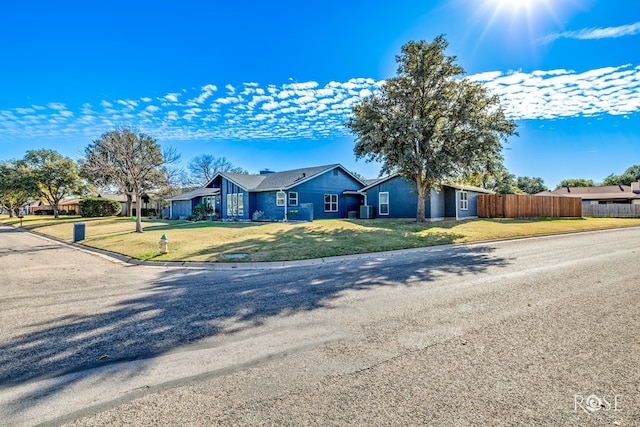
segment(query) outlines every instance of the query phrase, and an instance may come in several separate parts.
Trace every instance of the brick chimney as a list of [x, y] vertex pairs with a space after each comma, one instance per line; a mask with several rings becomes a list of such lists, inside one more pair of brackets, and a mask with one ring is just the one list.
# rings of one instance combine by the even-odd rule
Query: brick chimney
[[640, 181], [636, 182], [632, 182], [631, 184], [631, 188], [632, 192], [636, 194], [640, 194]]

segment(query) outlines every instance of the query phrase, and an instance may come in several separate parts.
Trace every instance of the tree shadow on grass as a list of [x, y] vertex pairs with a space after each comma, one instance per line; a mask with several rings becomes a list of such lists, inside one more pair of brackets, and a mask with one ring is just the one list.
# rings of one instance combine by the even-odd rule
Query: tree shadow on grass
[[[54, 379], [9, 405], [8, 413], [16, 413], [24, 408], [25, 402], [33, 406], [83, 380], [99, 374], [93, 368], [153, 357], [219, 335], [230, 335], [261, 324], [274, 316], [288, 316], [329, 307], [347, 291], [359, 291], [388, 286], [426, 286], [445, 273], [463, 276], [480, 274], [493, 267], [506, 266], [508, 261], [493, 254], [493, 249], [487, 246], [453, 246], [430, 251], [417, 251], [393, 257], [372, 256], [368, 259], [338, 261], [325, 265], [254, 271], [244, 270], [200, 270], [168, 269], [161, 275], [135, 288], [136, 297], [122, 297], [120, 302], [94, 307], [78, 307], [74, 313], [35, 322], [25, 328], [25, 332], [0, 344], [0, 383], [5, 388], [44, 378]], [[36, 308], [25, 307], [25, 315], [40, 318]], [[52, 277], [63, 275], [65, 271], [51, 271]], [[140, 366], [127, 374], [134, 375], [139, 373]], [[112, 269], [132, 268], [113, 264]], [[126, 374], [127, 364], [120, 364]]]
[[210, 262], [224, 262], [228, 261], [227, 257], [237, 254], [246, 254], [246, 257], [237, 259], [241, 262], [253, 262], [297, 260], [323, 258], [336, 256], [365, 254], [367, 253], [419, 248], [440, 245], [446, 245], [454, 243], [464, 236], [456, 233], [443, 231], [431, 232], [427, 235], [420, 236], [411, 232], [403, 233], [396, 230], [384, 230], [380, 232], [369, 229], [343, 229], [321, 230], [304, 227], [298, 227], [288, 230], [275, 232], [251, 239], [245, 239], [222, 244], [212, 241], [210, 246], [205, 249], [194, 251], [185, 255], [185, 259], [205, 259]]

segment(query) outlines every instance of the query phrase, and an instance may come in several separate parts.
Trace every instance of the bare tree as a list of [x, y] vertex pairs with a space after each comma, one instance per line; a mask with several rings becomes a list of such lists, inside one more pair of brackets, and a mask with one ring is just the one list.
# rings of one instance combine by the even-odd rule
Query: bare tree
[[180, 156], [172, 149], [168, 149], [163, 152], [155, 139], [150, 136], [130, 128], [120, 128], [104, 134], [85, 149], [85, 158], [82, 164], [83, 173], [103, 184], [109, 183], [115, 185], [120, 191], [134, 195], [138, 208], [136, 224], [136, 232], [142, 232], [141, 213], [142, 202], [141, 195], [152, 186], [157, 185], [157, 178], [160, 174], [160, 169], [165, 165], [176, 162]]
[[235, 166], [224, 157], [218, 158], [212, 155], [204, 154], [193, 158], [189, 163], [188, 167], [192, 177], [192, 180], [195, 185], [204, 186], [219, 172], [229, 172], [245, 174], [249, 173], [240, 167]]

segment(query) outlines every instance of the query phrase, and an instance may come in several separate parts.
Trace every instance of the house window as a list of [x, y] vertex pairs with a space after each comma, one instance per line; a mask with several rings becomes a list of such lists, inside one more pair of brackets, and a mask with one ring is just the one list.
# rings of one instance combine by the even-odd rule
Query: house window
[[463, 191], [459, 193], [460, 195], [460, 210], [464, 210], [464, 211], [468, 210], [468, 193], [465, 191]]
[[380, 192], [379, 195], [379, 214], [382, 215], [389, 215], [389, 193], [387, 192]]
[[286, 196], [284, 192], [280, 191], [279, 190], [276, 194], [276, 206], [285, 206], [285, 198]]
[[296, 192], [289, 192], [289, 206], [297, 206], [298, 204], [298, 193]]
[[243, 193], [238, 193], [237, 196], [237, 215], [240, 216], [244, 216], [244, 200]]
[[338, 212], [338, 195], [336, 194], [325, 194], [324, 197], [324, 211], [327, 212]]
[[209, 212], [215, 215], [216, 213], [215, 207], [216, 203], [216, 199], [215, 196], [205, 196], [202, 201], [205, 206], [207, 210], [207, 212]]
[[232, 194], [227, 194], [227, 216], [244, 216], [244, 210], [243, 193], [234, 193]]

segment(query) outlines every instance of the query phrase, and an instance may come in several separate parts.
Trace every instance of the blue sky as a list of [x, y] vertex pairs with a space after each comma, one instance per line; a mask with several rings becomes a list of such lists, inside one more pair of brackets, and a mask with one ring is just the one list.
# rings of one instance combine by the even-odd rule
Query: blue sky
[[183, 166], [196, 155], [213, 154], [255, 173], [264, 168], [281, 170], [336, 162], [371, 179], [379, 174], [379, 166], [354, 159], [354, 137], [344, 126], [354, 104], [396, 73], [395, 57], [408, 40], [431, 40], [443, 33], [449, 42], [448, 54], [456, 56], [470, 78], [482, 82], [500, 96], [508, 113], [518, 124], [519, 137], [510, 138], [504, 153], [506, 167], [517, 176], [540, 176], [550, 188], [565, 178], [588, 178], [598, 181], [640, 162], [640, 0], [552, 0], [334, 1], [311, 2], [121, 1], [24, 1], [0, 3], [0, 159], [21, 158], [28, 149], [49, 148], [78, 160], [85, 147], [102, 134], [119, 126], [133, 126], [155, 137], [162, 145], [175, 147], [182, 155]]

